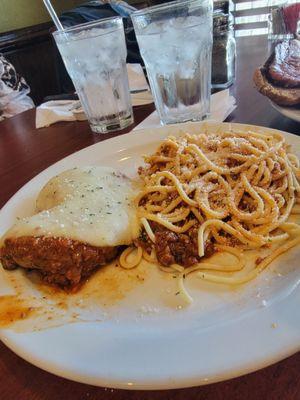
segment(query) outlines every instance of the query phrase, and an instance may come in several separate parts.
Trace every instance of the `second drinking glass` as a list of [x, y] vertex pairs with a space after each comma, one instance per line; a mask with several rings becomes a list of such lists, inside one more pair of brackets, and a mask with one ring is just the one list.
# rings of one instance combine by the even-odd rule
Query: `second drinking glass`
[[169, 124], [181, 122], [202, 120], [209, 114], [210, 108], [211, 73], [212, 31], [212, 0], [182, 0], [148, 8], [135, 12], [131, 15], [141, 54], [145, 63], [148, 77], [158, 113], [163, 124]]

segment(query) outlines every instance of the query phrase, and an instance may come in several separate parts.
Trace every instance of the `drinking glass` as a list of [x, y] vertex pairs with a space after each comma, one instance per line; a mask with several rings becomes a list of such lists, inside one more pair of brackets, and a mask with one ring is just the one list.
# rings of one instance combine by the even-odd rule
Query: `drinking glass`
[[55, 31], [53, 35], [63, 60], [76, 90], [93, 132], [102, 133], [123, 129], [133, 122], [132, 108], [126, 66], [126, 57], [127, 53], [122, 17], [113, 17], [94, 22], [79, 25], [60, 31]]
[[131, 15], [141, 54], [145, 63], [147, 73], [155, 103], [162, 124], [169, 124], [181, 122], [202, 120], [209, 114], [210, 108], [211, 73], [212, 31], [212, 0], [180, 0], [140, 10]]

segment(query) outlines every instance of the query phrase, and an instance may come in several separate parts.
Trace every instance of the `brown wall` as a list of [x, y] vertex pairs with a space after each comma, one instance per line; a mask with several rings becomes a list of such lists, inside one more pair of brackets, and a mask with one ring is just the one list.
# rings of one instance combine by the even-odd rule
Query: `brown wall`
[[[5, 32], [38, 24], [49, 21], [50, 17], [46, 10], [42, 0], [0, 0], [0, 32]], [[52, 0], [52, 3], [58, 13], [71, 8], [85, 1], [86, 0]]]

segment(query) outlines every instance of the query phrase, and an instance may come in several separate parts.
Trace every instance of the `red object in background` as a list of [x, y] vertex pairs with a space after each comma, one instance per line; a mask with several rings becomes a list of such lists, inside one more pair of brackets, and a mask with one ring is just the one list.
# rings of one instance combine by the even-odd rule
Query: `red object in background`
[[283, 7], [283, 16], [286, 27], [288, 33], [296, 33], [297, 25], [297, 23], [300, 18], [300, 3], [295, 3], [297, 4], [293, 4]]

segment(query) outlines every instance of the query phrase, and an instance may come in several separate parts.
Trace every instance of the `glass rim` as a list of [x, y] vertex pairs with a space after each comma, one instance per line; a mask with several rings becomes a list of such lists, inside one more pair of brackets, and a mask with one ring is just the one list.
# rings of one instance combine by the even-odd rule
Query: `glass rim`
[[149, 7], [139, 10], [133, 12], [130, 16], [131, 17], [139, 16], [154, 13], [158, 11], [163, 11], [173, 7], [174, 5], [182, 7], [188, 4], [198, 3], [198, 2], [202, 0], [175, 0], [164, 4], [160, 4]]
[[[95, 25], [101, 25], [106, 23], [107, 22], [111, 21], [111, 22], [115, 20], [118, 21], [122, 20], [122, 16], [111, 16], [113, 17], [109, 17], [98, 20], [86, 22], [81, 24], [75, 25], [62, 30], [56, 30], [51, 34], [54, 36], [58, 36], [63, 35], [67, 33], [71, 33], [75, 31], [80, 30], [83, 28], [87, 28], [92, 27]], [[112, 32], [120, 28], [118, 27], [112, 27]], [[101, 35], [107, 34], [107, 32], [106, 32], [102, 34], [100, 32], [100, 36]]]

